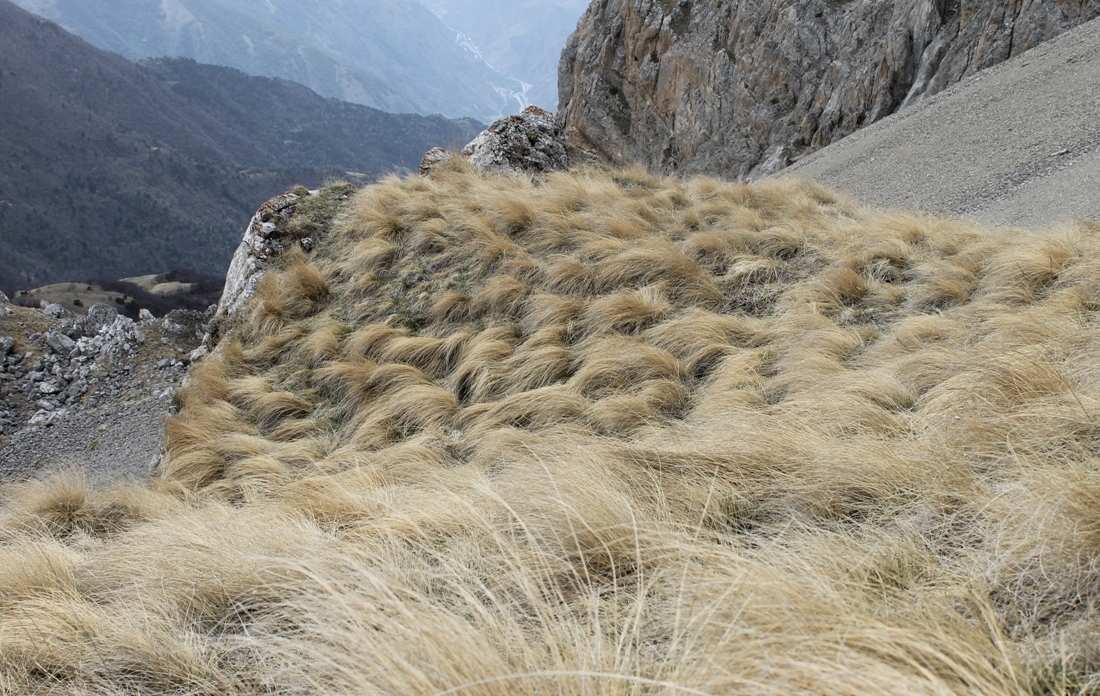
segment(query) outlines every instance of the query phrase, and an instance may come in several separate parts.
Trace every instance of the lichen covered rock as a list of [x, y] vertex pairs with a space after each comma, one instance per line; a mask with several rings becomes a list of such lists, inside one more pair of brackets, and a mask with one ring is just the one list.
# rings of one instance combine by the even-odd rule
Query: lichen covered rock
[[561, 127], [554, 115], [536, 106], [529, 106], [520, 114], [498, 120], [466, 146], [462, 152], [476, 169], [490, 173], [514, 173], [537, 174], [568, 168], [569, 162]]
[[430, 174], [434, 167], [447, 160], [453, 155], [442, 147], [434, 147], [423, 154], [419, 169], [421, 176], [426, 176]]

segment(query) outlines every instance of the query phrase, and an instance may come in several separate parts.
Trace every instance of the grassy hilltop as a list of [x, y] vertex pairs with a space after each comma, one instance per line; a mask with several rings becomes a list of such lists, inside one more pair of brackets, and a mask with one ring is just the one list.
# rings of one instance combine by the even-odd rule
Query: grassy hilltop
[[1100, 689], [1100, 325], [1100, 227], [1086, 222], [1044, 234], [985, 230], [965, 222], [871, 211], [808, 183], [660, 179], [638, 170], [553, 173], [542, 182], [475, 174], [458, 158], [429, 178], [393, 178], [355, 193], [337, 186], [305, 201], [285, 236], [326, 235], [313, 251], [285, 254], [249, 308], [222, 326], [219, 351], [196, 366], [169, 428], [165, 460], [149, 486], [90, 491], [73, 477], [7, 487], [0, 522], [0, 693], [693, 694], [1070, 694]]

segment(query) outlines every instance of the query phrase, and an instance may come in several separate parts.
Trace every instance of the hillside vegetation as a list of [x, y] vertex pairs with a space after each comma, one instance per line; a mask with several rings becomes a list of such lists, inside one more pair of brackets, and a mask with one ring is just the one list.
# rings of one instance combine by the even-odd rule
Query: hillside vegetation
[[339, 186], [305, 200], [283, 233], [287, 240], [329, 229], [312, 253], [288, 251], [249, 306], [220, 326], [219, 350], [195, 367], [168, 428], [165, 458], [148, 486], [92, 491], [73, 476], [7, 487], [0, 525], [0, 690], [6, 693], [691, 694], [1093, 694], [1100, 684], [1100, 458], [1100, 228], [1086, 221], [1041, 235], [897, 213], [874, 213], [815, 185], [786, 181], [749, 184], [657, 178], [639, 170], [555, 173], [541, 181], [477, 174], [455, 158], [427, 178], [392, 178], [350, 196]]

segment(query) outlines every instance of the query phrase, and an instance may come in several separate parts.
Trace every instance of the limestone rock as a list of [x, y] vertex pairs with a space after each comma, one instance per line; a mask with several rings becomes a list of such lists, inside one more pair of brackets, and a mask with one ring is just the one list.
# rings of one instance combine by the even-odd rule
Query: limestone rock
[[635, 161], [666, 172], [703, 172], [752, 178], [764, 175], [979, 71], [1023, 52], [1100, 14], [1100, 0], [857, 0], [849, 3], [832, 0], [594, 0], [566, 45], [559, 68], [559, 114], [569, 143], [592, 148], [617, 165]]
[[103, 303], [95, 303], [89, 309], [83, 321], [83, 331], [86, 336], [95, 336], [105, 327], [113, 325], [118, 317], [118, 313], [116, 309]]
[[561, 127], [554, 115], [538, 107], [529, 106], [520, 114], [498, 120], [466, 146], [462, 152], [476, 169], [491, 173], [516, 173], [536, 175], [551, 171], [568, 169], [569, 159]]
[[55, 331], [51, 331], [46, 334], [45, 339], [46, 343], [54, 353], [58, 355], [67, 356], [71, 354], [77, 345], [76, 341], [62, 333]]
[[0, 336], [0, 358], [3, 358], [10, 354], [15, 344], [14, 338]]
[[227, 316], [231, 314], [253, 295], [271, 260], [285, 251], [285, 247], [276, 238], [277, 220], [290, 218], [297, 206], [300, 197], [292, 192], [275, 197], [263, 203], [250, 222], [242, 240], [232, 259], [217, 312], [217, 316]]
[[1, 291], [0, 292], [0, 304], [11, 304], [10, 299], [6, 294]]
[[73, 314], [59, 305], [54, 303], [50, 303], [45, 300], [41, 300], [41, 306], [42, 312], [48, 316], [56, 319], [60, 319], [64, 317]]

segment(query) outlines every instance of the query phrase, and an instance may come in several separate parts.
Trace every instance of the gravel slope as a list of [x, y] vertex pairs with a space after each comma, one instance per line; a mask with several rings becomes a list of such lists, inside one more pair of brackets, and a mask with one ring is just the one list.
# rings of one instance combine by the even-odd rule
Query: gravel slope
[[1071, 215], [1100, 221], [1100, 20], [1093, 20], [1012, 60], [989, 69], [917, 105], [908, 108], [799, 161], [779, 174], [807, 178], [847, 191], [869, 205], [967, 216], [989, 225], [1046, 228]]
[[[159, 452], [166, 417], [171, 414], [173, 393], [186, 374], [191, 352], [201, 341], [204, 315], [193, 312], [173, 312], [163, 318], [136, 323], [108, 314], [109, 323], [101, 328], [82, 326], [74, 315], [5, 305], [0, 297], [0, 484], [72, 469], [91, 481], [140, 480], [147, 476]], [[72, 342], [58, 350], [51, 345], [67, 334]]]

